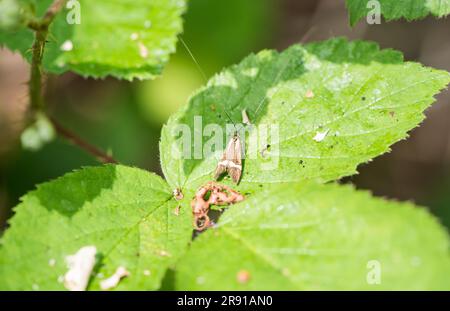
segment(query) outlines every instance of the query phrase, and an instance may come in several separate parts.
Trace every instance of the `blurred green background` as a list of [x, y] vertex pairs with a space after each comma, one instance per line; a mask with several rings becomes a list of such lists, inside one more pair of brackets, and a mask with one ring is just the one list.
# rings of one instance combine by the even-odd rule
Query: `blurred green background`
[[[100, 80], [86, 79], [70, 73], [59, 76], [49, 76], [46, 82], [46, 99], [51, 112], [60, 122], [86, 140], [108, 151], [123, 164], [144, 168], [161, 174], [158, 148], [160, 129], [171, 113], [186, 103], [190, 94], [211, 76], [222, 68], [238, 62], [248, 54], [266, 48], [282, 49], [294, 43], [320, 40], [342, 35], [351, 38], [377, 41], [383, 48], [392, 47], [404, 52], [406, 59], [418, 61], [437, 68], [450, 70], [450, 40], [442, 41], [443, 38], [450, 38], [450, 19], [436, 20], [432, 17], [413, 23], [400, 21], [370, 26], [361, 21], [354, 29], [349, 27], [344, 1], [328, 0], [230, 0], [224, 1], [202, 0], [190, 0], [184, 19], [184, 32], [181, 36], [199, 63], [200, 70], [181, 42], [159, 80], [129, 83], [112, 79]], [[377, 195], [400, 200], [410, 200], [428, 207], [449, 228], [450, 220], [450, 91], [439, 94], [438, 101], [427, 113], [428, 118], [422, 126], [411, 133], [410, 139], [396, 144], [392, 152], [375, 159], [372, 163], [361, 166], [359, 175], [343, 180], [356, 184], [359, 188], [370, 189]], [[20, 135], [23, 117], [27, 107], [26, 88], [29, 67], [19, 55], [0, 49], [0, 228], [4, 227], [20, 197], [40, 183], [57, 177], [83, 166], [98, 165], [97, 161], [83, 151], [58, 138], [35, 153], [20, 148]]]

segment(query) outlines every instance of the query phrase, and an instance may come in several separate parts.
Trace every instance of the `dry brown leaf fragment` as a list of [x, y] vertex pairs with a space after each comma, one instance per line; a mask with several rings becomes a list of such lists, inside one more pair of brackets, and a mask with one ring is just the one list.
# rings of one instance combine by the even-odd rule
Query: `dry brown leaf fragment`
[[237, 281], [242, 284], [243, 284], [247, 283], [250, 279], [251, 277], [250, 273], [246, 270], [241, 270], [237, 273], [236, 277]]
[[213, 225], [209, 218], [208, 214], [211, 205], [227, 205], [237, 203], [244, 200], [244, 196], [230, 187], [213, 182], [210, 182], [198, 189], [193, 200], [191, 202], [192, 212], [194, 216], [194, 226], [197, 231], [202, 231]]

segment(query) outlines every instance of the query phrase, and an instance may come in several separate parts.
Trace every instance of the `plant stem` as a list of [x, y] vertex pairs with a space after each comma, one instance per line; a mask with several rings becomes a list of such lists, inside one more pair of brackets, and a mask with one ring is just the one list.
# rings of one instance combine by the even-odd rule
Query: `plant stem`
[[57, 14], [63, 7], [67, 0], [55, 0], [48, 9], [42, 19], [37, 21], [35, 20], [31, 21], [28, 26], [35, 31], [35, 39], [32, 48], [32, 58], [30, 84], [29, 93], [30, 91], [30, 104], [33, 111], [33, 117], [36, 111], [44, 111], [44, 106], [42, 96], [42, 62], [44, 50], [48, 33], [49, 26]]
[[[48, 33], [49, 26], [52, 22], [57, 14], [63, 7], [67, 0], [54, 0], [42, 19], [38, 20], [31, 20], [27, 26], [35, 32], [35, 39], [32, 48], [32, 58], [29, 91], [30, 103], [33, 120], [38, 112], [46, 114], [42, 92], [42, 61]], [[57, 133], [68, 141], [84, 150], [103, 163], [118, 163], [116, 160], [98, 148], [86, 142], [62, 126], [53, 118], [49, 117]]]
[[42, 22], [44, 24], [48, 27], [53, 20], [57, 13], [60, 11], [67, 1], [68, 0], [54, 0], [51, 6], [49, 7], [44, 16]]
[[118, 163], [114, 158], [93, 145], [90, 144], [79, 137], [67, 129], [62, 126], [59, 122], [52, 118], [50, 119], [57, 133], [73, 144], [79, 147], [95, 157], [98, 160], [103, 163]]
[[42, 78], [41, 67], [44, 47], [45, 47], [46, 34], [40, 31], [36, 31], [35, 36], [35, 40], [33, 44], [32, 50], [33, 52], [32, 56], [30, 84], [29, 90], [30, 94], [30, 102], [31, 108], [34, 113], [38, 111], [42, 111], [44, 108], [42, 96]]

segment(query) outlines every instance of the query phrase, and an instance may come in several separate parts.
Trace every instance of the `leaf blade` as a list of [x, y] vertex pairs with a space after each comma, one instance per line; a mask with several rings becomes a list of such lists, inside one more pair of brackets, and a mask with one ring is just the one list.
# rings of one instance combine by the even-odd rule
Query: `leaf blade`
[[[169, 57], [175, 50], [177, 36], [182, 30], [181, 16], [184, 12], [186, 7], [186, 0], [161, 0], [149, 2], [144, 0], [140, 1], [112, 1], [99, 3], [94, 1], [80, 0], [80, 24], [69, 24], [67, 18], [77, 12], [77, 6], [63, 9], [56, 17], [49, 30], [49, 37], [43, 59], [44, 69], [54, 73], [61, 73], [70, 70], [86, 77], [103, 78], [111, 76], [121, 79], [131, 80], [136, 79], [152, 79], [160, 74]], [[33, 34], [30, 30], [23, 28], [14, 32], [0, 32], [0, 44], [4, 44], [11, 49], [20, 51], [29, 62], [32, 54], [27, 51], [32, 47]], [[45, 11], [51, 1], [37, 1], [27, 0], [26, 2], [36, 5], [38, 17]], [[127, 15], [122, 14], [127, 11]]]
[[[348, 186], [308, 184], [287, 184], [268, 187], [239, 204], [231, 207], [223, 215], [215, 228], [210, 229], [194, 241], [187, 253], [177, 265], [176, 288], [181, 290], [400, 290], [446, 289], [450, 287], [449, 281], [443, 276], [450, 268], [450, 259], [448, 253], [448, 237], [445, 231], [430, 214], [407, 203], [389, 202], [370, 197], [368, 193], [356, 191]], [[366, 281], [372, 268], [369, 264], [373, 259], [380, 263], [381, 284], [371, 284]], [[248, 275], [245, 279], [240, 275], [244, 272]]]
[[[63, 289], [62, 284], [57, 281], [67, 270], [65, 263], [65, 257], [76, 252], [81, 246], [96, 245], [99, 255], [96, 274], [91, 280], [89, 289], [99, 289], [100, 276], [109, 277], [120, 266], [124, 266], [132, 274], [119, 283], [118, 289], [158, 289], [166, 270], [183, 252], [191, 237], [191, 212], [187, 209], [181, 209], [179, 215], [172, 213], [178, 203], [173, 201], [171, 192], [166, 183], [157, 176], [137, 169], [120, 166], [107, 165], [102, 167], [87, 168], [42, 185], [25, 196], [15, 210], [16, 214], [10, 222], [11, 227], [2, 238], [0, 253], [0, 289], [21, 289], [30, 290], [37, 286], [41, 289]], [[57, 264], [50, 265], [51, 260]]]
[[[258, 141], [259, 146], [250, 153], [248, 146], [240, 189], [251, 188], [257, 183], [292, 182], [305, 180], [330, 181], [356, 173], [356, 166], [390, 150], [390, 145], [406, 137], [407, 132], [419, 124], [424, 118], [423, 112], [434, 100], [433, 96], [446, 86], [450, 81], [449, 73], [424, 67], [418, 63], [404, 62], [401, 53], [389, 49], [381, 51], [376, 44], [362, 41], [349, 42], [341, 38], [305, 45], [295, 45], [280, 53], [272, 51], [263, 51], [256, 55], [250, 55], [239, 64], [226, 69], [211, 79], [205, 87], [201, 89], [190, 98], [189, 104], [169, 119], [168, 124], [163, 127], [160, 145], [162, 169], [168, 182], [174, 187], [194, 189], [212, 178], [212, 173], [231, 134], [226, 135], [221, 146], [213, 152], [195, 157], [196, 148], [201, 151], [210, 137], [201, 133], [210, 124], [216, 124], [225, 130], [228, 113], [236, 124], [241, 120], [241, 111], [245, 108], [256, 128], [253, 132], [269, 129], [272, 124], [278, 125], [279, 136], [268, 134], [269, 157], [263, 155], [266, 146]], [[173, 132], [186, 125], [189, 133], [204, 141], [202, 146], [190, 136], [187, 157], [184, 142]], [[275, 165], [270, 169], [265, 168], [272, 160]], [[198, 116], [202, 117], [200, 126], [196, 121]]]
[[[381, 13], [387, 21], [397, 20], [403, 18], [409, 21], [422, 19], [429, 15], [432, 15], [438, 18], [442, 18], [450, 13], [450, 0], [382, 0], [378, 0], [380, 5]], [[346, 5], [349, 12], [349, 17], [350, 25], [353, 26], [361, 19], [366, 16], [373, 7], [369, 5], [369, 1], [353, 0], [346, 0]]]

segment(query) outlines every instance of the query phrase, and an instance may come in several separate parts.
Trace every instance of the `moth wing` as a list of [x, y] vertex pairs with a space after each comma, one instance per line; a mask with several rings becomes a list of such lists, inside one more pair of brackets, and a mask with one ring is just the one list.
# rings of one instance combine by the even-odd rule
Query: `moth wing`
[[214, 176], [214, 180], [215, 179], [217, 180], [221, 175], [227, 171], [227, 170], [226, 166], [223, 165], [219, 163], [216, 168]]
[[239, 136], [235, 135], [230, 140], [223, 155], [221, 160], [217, 166], [215, 173], [214, 178], [217, 179], [225, 172], [227, 172], [235, 183], [238, 183], [240, 179], [242, 171], [242, 156], [241, 151], [242, 145]]
[[227, 169], [228, 173], [231, 177], [234, 183], [238, 183], [241, 177], [241, 174], [242, 170], [238, 168], [232, 167], [231, 167]]
[[242, 164], [242, 147], [241, 142], [239, 136], [236, 136], [234, 139], [235, 142], [233, 147], [233, 156], [230, 158], [235, 164], [240, 165]]
[[223, 156], [222, 160], [229, 160], [233, 161], [235, 154], [235, 137], [232, 137], [229, 142], [224, 153], [224, 158]]
[[235, 136], [233, 139], [234, 142], [233, 147], [233, 153], [231, 158], [230, 158], [234, 165], [240, 167], [228, 167], [227, 172], [228, 170], [228, 173], [231, 177], [234, 183], [238, 183], [241, 177], [242, 169], [242, 156], [241, 152], [242, 152], [241, 148], [242, 148], [241, 142], [239, 136]]
[[233, 153], [232, 152], [234, 143], [233, 144], [233, 139], [231, 139], [228, 144], [217, 166], [215, 171], [214, 178], [215, 179], [217, 180], [221, 175], [227, 171], [227, 166], [221, 163], [229, 159], [229, 155]]

